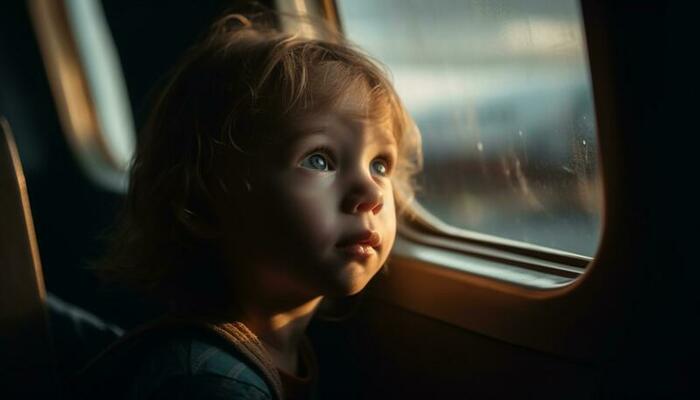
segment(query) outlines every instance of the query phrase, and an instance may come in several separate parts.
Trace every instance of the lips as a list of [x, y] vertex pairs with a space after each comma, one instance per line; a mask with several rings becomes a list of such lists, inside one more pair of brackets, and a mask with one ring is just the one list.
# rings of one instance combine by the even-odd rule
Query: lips
[[370, 230], [365, 231], [350, 235], [344, 238], [337, 244], [337, 248], [347, 255], [353, 258], [362, 260], [370, 257], [371, 255], [376, 254], [376, 249], [380, 246], [382, 241], [381, 236], [378, 232]]
[[371, 230], [366, 230], [361, 232], [354, 234], [349, 235], [338, 242], [337, 247], [342, 247], [355, 246], [357, 245], [370, 247], [375, 248], [380, 246], [382, 241], [381, 235], [377, 231]]

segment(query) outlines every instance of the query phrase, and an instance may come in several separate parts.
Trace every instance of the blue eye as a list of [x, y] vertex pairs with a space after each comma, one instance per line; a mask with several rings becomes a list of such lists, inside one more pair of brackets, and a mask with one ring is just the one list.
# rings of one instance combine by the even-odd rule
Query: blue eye
[[318, 153], [313, 153], [303, 159], [300, 165], [302, 167], [319, 171], [328, 171], [332, 170], [330, 163], [328, 159], [324, 154]]
[[387, 176], [388, 172], [388, 167], [387, 162], [381, 159], [377, 159], [377, 160], [372, 161], [371, 166], [372, 173], [376, 174], [380, 176]]

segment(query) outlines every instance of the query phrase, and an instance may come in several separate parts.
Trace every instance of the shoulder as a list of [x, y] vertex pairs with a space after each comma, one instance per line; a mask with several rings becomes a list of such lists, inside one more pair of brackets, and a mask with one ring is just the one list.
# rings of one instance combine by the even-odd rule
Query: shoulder
[[270, 389], [261, 376], [248, 365], [242, 356], [225, 350], [211, 341], [191, 336], [180, 336], [165, 340], [149, 350], [136, 370], [136, 374], [130, 390], [133, 399], [187, 398], [216, 399], [232, 398], [249, 399], [271, 399], [272, 395]]
[[144, 396], [139, 397], [154, 400], [200, 399], [203, 400], [271, 400], [272, 397], [268, 391], [250, 383], [231, 378], [224, 377], [219, 375], [197, 374], [197, 375], [174, 377], [162, 383]]

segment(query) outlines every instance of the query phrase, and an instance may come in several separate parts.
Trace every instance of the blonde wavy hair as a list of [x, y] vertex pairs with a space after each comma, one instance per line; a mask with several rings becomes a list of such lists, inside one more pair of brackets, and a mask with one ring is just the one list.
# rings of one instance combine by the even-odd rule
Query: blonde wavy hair
[[219, 220], [213, 205], [215, 197], [229, 195], [228, 185], [245, 175], [245, 163], [272, 142], [301, 114], [329, 110], [360, 84], [365, 90], [368, 118], [379, 123], [388, 124], [399, 146], [399, 158], [392, 178], [398, 210], [406, 210], [414, 195], [414, 177], [421, 167], [420, 135], [381, 66], [337, 35], [328, 40], [311, 40], [284, 33], [275, 28], [269, 17], [231, 14], [218, 20], [201, 42], [190, 49], [173, 71], [157, 98], [149, 119], [140, 136], [130, 175], [130, 185], [121, 219], [112, 237], [111, 250], [100, 269], [100, 274], [108, 280], [124, 283], [167, 302], [211, 306], [224, 300], [219, 268], [221, 263], [216, 235], [203, 234], [201, 227], [215, 226]]

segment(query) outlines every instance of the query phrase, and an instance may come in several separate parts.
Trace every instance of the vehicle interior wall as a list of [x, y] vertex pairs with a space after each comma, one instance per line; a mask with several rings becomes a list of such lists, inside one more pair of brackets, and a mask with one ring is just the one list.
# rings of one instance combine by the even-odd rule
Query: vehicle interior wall
[[[643, 398], [685, 396], [696, 391], [691, 385], [697, 351], [696, 294], [697, 270], [691, 251], [697, 238], [693, 208], [694, 196], [684, 195], [685, 187], [694, 180], [693, 158], [697, 148], [697, 136], [683, 134], [693, 125], [691, 108], [695, 102], [684, 88], [689, 76], [684, 55], [689, 47], [687, 30], [689, 8], [678, 3], [582, 1], [593, 80], [605, 190], [605, 227], [601, 245], [580, 286], [595, 285], [588, 298], [578, 299], [590, 311], [574, 317], [589, 320], [588, 328], [572, 332], [561, 332], [561, 337], [569, 335], [591, 351], [585, 358], [573, 358], [554, 353], [539, 354], [531, 349], [513, 347], [470, 332], [450, 333], [451, 328], [407, 312], [403, 317], [387, 306], [381, 317], [381, 325], [369, 323], [361, 333], [377, 343], [395, 322], [399, 328], [392, 331], [386, 341], [403, 350], [392, 352], [387, 344], [371, 354], [392, 367], [382, 369], [382, 381], [401, 382], [401, 391], [425, 393], [434, 385], [445, 392], [474, 393], [494, 398], [525, 396], [551, 398], [574, 396], [613, 398], [620, 396]], [[430, 343], [420, 362], [406, 356], [406, 349], [421, 348], [420, 327], [430, 327], [425, 337], [440, 338]], [[445, 352], [430, 351], [430, 349], [468, 349], [454, 366]], [[382, 307], [372, 303], [359, 319], [372, 320], [371, 314]], [[405, 375], [395, 365], [415, 367], [423, 363], [424, 368]], [[451, 375], [461, 376], [461, 383], [442, 380]], [[495, 385], [497, 375], [503, 377], [502, 386]], [[503, 370], [489, 370], [492, 361]], [[519, 366], [520, 355], [528, 360]], [[472, 366], [468, 360], [470, 356], [477, 360]], [[605, 271], [606, 281], [597, 279]], [[470, 382], [470, 376], [484, 379]], [[492, 305], [484, 299], [485, 309]], [[550, 318], [564, 318], [553, 313]]]
[[[109, 232], [121, 207], [123, 195], [95, 185], [85, 174], [69, 147], [61, 127], [29, 15], [27, 4], [23, 2], [11, 2], [3, 5], [0, 42], [0, 113], [7, 117], [15, 135], [24, 167], [48, 291], [101, 317], [125, 327], [131, 327], [159, 313], [160, 308], [116, 287], [102, 285], [90, 269], [98, 265], [108, 243]], [[185, 1], [136, 3], [105, 0], [102, 5], [119, 54], [137, 126], [144, 121], [149, 106], [150, 94], [180, 56], [205, 30], [208, 23], [233, 3], [229, 1], [213, 0], [194, 3]]]
[[574, 399], [588, 399], [601, 397], [601, 375], [599, 369], [590, 363], [540, 352], [498, 340], [417, 314], [384, 302], [365, 299], [353, 315], [345, 322], [326, 322], [318, 320], [312, 325], [311, 334], [318, 351], [322, 373], [321, 398], [337, 399], [442, 398], [540, 398], [551, 399], [564, 397]]
[[98, 304], [95, 280], [84, 268], [102, 252], [102, 245], [99, 237], [104, 228], [109, 225], [117, 209], [118, 196], [94, 186], [85, 177], [71, 153], [61, 129], [28, 13], [27, 5], [23, 2], [10, 2], [3, 5], [1, 16], [0, 57], [0, 100], [0, 112], [6, 117], [14, 132], [25, 173], [44, 270], [44, 274], [49, 290], [71, 302], [81, 305], [95, 312], [104, 312]]
[[[695, 175], [693, 161], [698, 141], [695, 134], [684, 134], [693, 126], [692, 95], [685, 88], [690, 74], [685, 56], [689, 48], [689, 8], [678, 3], [582, 1], [594, 88], [605, 191], [604, 233], [599, 250], [578, 288], [589, 287], [588, 297], [576, 299], [582, 311], [572, 319], [588, 321], [577, 326], [585, 329], [562, 331], [557, 341], [566, 337], [586, 350], [586, 357], [573, 357], [555, 352], [543, 352], [493, 339], [474, 331], [463, 330], [388, 304], [371, 295], [350, 322], [350, 342], [358, 346], [345, 355], [360, 367], [365, 389], [381, 398], [398, 392], [409, 396], [474, 395], [487, 398], [535, 397], [540, 398], [643, 398], [676, 397], [683, 398], [698, 391], [691, 386], [697, 352], [696, 291], [697, 274], [692, 249], [697, 237], [693, 206], [696, 197], [683, 194]], [[493, 306], [490, 298], [483, 298], [484, 310]], [[552, 319], [573, 317], [550, 313]], [[402, 269], [401, 262], [393, 262], [392, 269]], [[516, 338], [519, 326], [512, 326]]]

